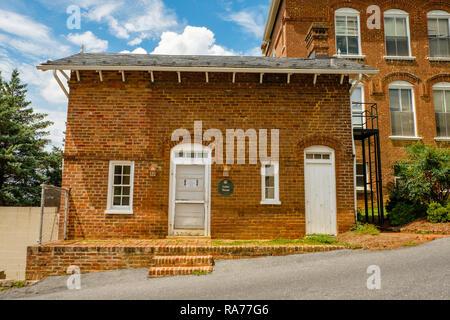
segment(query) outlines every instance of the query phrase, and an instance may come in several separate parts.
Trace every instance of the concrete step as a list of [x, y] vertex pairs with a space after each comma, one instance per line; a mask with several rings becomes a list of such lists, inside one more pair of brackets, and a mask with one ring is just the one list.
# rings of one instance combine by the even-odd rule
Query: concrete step
[[212, 266], [192, 266], [188, 267], [149, 267], [149, 277], [152, 278], [172, 276], [181, 275], [185, 275], [198, 274], [198, 275], [210, 273], [214, 270]]
[[184, 267], [195, 266], [214, 266], [214, 261], [213, 256], [209, 255], [175, 255], [171, 256], [153, 256], [151, 266], [154, 267], [173, 267], [180, 266]]

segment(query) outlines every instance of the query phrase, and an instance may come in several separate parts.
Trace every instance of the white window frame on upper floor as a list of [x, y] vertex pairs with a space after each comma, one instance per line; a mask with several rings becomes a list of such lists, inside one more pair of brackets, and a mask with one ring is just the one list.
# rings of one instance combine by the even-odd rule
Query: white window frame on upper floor
[[[133, 200], [134, 178], [134, 161], [118, 161], [112, 160], [109, 164], [108, 192], [107, 201], [107, 208], [105, 212], [107, 214], [133, 214]], [[130, 197], [128, 206], [117, 206], [113, 205], [114, 191], [113, 189], [114, 185], [114, 170], [116, 165], [126, 165], [130, 166], [130, 193], [129, 197]]]
[[[422, 138], [418, 136], [417, 120], [416, 115], [416, 111], [415, 94], [414, 85], [408, 82], [404, 81], [394, 81], [389, 84], [389, 89], [410, 89], [411, 91], [412, 107], [413, 111], [414, 127], [414, 136], [397, 136], [391, 135], [389, 138], [393, 140], [421, 140]], [[389, 109], [391, 106], [391, 102], [389, 98]], [[392, 132], [392, 122], [391, 124], [391, 134]], [[391, 112], [390, 108], [389, 111]]]
[[[279, 196], [279, 163], [276, 161], [262, 161], [261, 164], [261, 204], [268, 205], [281, 205], [281, 202]], [[272, 199], [267, 199], [265, 195], [266, 187], [265, 179], [266, 175], [265, 169], [266, 165], [270, 165], [274, 167], [273, 169], [274, 171], [274, 198]]]
[[[450, 28], [450, 13], [447, 12], [442, 10], [434, 10], [427, 13], [427, 32], [428, 40], [429, 42], [428, 24], [428, 20], [431, 19], [447, 19], [449, 24], [449, 30]], [[426, 58], [430, 61], [450, 61], [450, 56], [444, 57], [438, 57], [440, 56], [435, 57], [431, 57], [431, 50], [429, 50], [430, 57]]]
[[360, 12], [352, 8], [341, 8], [335, 11], [334, 24], [335, 22], [335, 44], [336, 52], [335, 56], [339, 56], [338, 50], [337, 39], [338, 35], [336, 31], [336, 20], [338, 16], [352, 17], [356, 17], [357, 19], [358, 37], [358, 54], [342, 54], [341, 52], [340, 56], [351, 59], [364, 59], [365, 57], [362, 53], [361, 37], [360, 16]]
[[408, 40], [408, 45], [409, 55], [407, 56], [394, 56], [388, 55], [387, 51], [386, 38], [386, 28], [384, 31], [384, 40], [386, 56], [384, 56], [385, 61], [386, 60], [414, 60], [417, 58], [414, 56], [412, 56], [410, 27], [409, 14], [409, 13], [405, 11], [397, 9], [391, 9], [384, 12], [383, 23], [385, 23], [385, 19], [386, 17], [393, 18], [406, 18], [406, 28]]

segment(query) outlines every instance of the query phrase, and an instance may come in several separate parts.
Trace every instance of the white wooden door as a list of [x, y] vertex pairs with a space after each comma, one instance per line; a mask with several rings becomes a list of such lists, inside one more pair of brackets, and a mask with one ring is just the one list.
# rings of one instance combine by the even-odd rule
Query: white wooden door
[[174, 229], [185, 229], [204, 230], [205, 224], [205, 214], [206, 210], [205, 193], [205, 165], [177, 165], [176, 169], [175, 202], [175, 208]]
[[316, 146], [305, 149], [305, 173], [305, 198], [306, 220], [306, 234], [330, 234], [334, 235], [337, 233], [336, 210], [336, 189], [335, 176], [334, 151], [328, 147], [320, 146]]

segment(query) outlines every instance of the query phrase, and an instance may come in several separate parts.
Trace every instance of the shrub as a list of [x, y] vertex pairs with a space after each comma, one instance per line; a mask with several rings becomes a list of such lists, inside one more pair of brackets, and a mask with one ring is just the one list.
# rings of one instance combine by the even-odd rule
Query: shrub
[[353, 229], [352, 231], [356, 233], [370, 235], [379, 235], [380, 233], [380, 232], [375, 225], [371, 224], [364, 224], [358, 223]]
[[450, 212], [449, 210], [450, 206], [444, 207], [441, 204], [437, 203], [431, 203], [428, 208], [427, 213], [427, 219], [428, 221], [433, 223], [448, 222], [450, 221]]
[[423, 206], [420, 206], [406, 202], [398, 202], [389, 214], [389, 218], [393, 226], [401, 226], [409, 223], [413, 221], [420, 216], [423, 215]]
[[449, 199], [450, 193], [450, 148], [442, 149], [432, 146], [427, 146], [419, 142], [406, 147], [407, 157], [402, 161], [397, 162], [395, 166], [395, 175], [401, 178], [401, 182], [399, 191], [411, 201], [414, 203], [419, 202], [428, 205], [433, 202], [444, 204]]

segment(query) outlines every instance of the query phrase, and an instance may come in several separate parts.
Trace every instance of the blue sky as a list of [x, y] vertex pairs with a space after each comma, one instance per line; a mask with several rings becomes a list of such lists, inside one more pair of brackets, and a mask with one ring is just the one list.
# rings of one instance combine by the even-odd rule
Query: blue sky
[[[16, 67], [20, 71], [22, 80], [29, 85], [29, 93], [28, 97], [36, 111], [46, 113], [54, 124], [49, 131], [52, 144], [61, 146], [66, 117], [67, 100], [50, 73], [39, 71], [34, 67], [45, 60], [61, 58], [79, 52], [82, 43], [86, 52], [123, 52], [173, 54], [251, 55], [259, 55], [262, 35], [270, 0], [137, 0], [133, 1], [119, 0], [16, 0], [0, 2], [0, 70], [3, 77], [8, 79], [12, 70]], [[67, 21], [71, 15], [66, 12], [71, 5], [80, 10], [80, 29], [68, 28]]]

